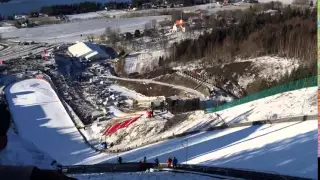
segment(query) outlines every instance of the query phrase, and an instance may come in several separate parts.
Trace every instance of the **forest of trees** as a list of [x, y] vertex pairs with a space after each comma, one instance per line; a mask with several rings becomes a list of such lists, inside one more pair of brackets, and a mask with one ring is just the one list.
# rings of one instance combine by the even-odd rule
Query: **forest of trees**
[[12, 0], [0, 0], [0, 3], [5, 3], [10, 1]]
[[274, 55], [282, 57], [288, 57], [298, 59], [303, 68], [295, 70], [302, 75], [293, 78], [298, 79], [305, 76], [316, 75], [317, 43], [317, 11], [308, 9], [304, 10], [293, 9], [289, 6], [283, 9], [280, 9], [273, 15], [265, 13], [259, 14], [252, 8], [237, 15], [238, 24], [227, 25], [222, 19], [216, 23], [211, 33], [204, 33], [196, 40], [188, 39], [184, 40], [179, 43], [175, 43], [169, 50], [170, 54], [165, 61], [174, 62], [184, 62], [201, 59], [204, 59], [213, 64], [231, 62], [237, 58], [245, 58], [269, 55]]
[[83, 2], [78, 4], [62, 5], [57, 5], [42, 7], [40, 11], [42, 13], [43, 13], [54, 16], [57, 15], [63, 15], [76, 14], [90, 12], [98, 11], [104, 9], [104, 7], [102, 3], [90, 2]]
[[93, 12], [102, 10], [106, 7], [109, 9], [126, 9], [129, 7], [129, 3], [127, 2], [110, 2], [103, 4], [104, 3], [88, 2], [80, 2], [82, 3], [73, 4], [57, 5], [42, 7], [40, 11], [42, 13], [43, 13], [54, 16], [57, 15], [63, 15], [78, 14], [82, 13]]

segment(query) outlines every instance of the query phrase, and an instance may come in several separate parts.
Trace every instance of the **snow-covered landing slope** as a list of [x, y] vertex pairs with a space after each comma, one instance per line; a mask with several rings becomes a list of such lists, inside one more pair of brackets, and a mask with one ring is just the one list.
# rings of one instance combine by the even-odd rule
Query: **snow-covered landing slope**
[[144, 155], [152, 163], [157, 156], [161, 162], [166, 162], [167, 157], [177, 157], [180, 163], [200, 164], [204, 165], [250, 169], [267, 172], [274, 172], [282, 174], [312, 178], [317, 178], [317, 120], [310, 120], [312, 121], [301, 122], [285, 123], [270, 125], [257, 126], [234, 128], [209, 132], [205, 132], [192, 135], [186, 137], [178, 138], [147, 146], [143, 148], [136, 149], [113, 157], [103, 158], [94, 158], [86, 159], [89, 163], [116, 162], [117, 157], [121, 156], [124, 162], [132, 161], [136, 162], [143, 159]]
[[89, 157], [96, 154], [96, 152], [92, 151], [85, 143], [82, 137], [76, 128], [60, 101], [58, 97], [47, 81], [36, 79], [27, 79], [13, 84], [7, 87], [5, 91], [9, 106], [11, 112], [18, 132], [21, 137], [31, 142], [42, 151], [45, 152], [62, 164], [69, 165], [81, 163], [82, 159]]
[[8, 138], [8, 144], [5, 150], [1, 151], [0, 154], [0, 164], [5, 165], [31, 165], [36, 166], [40, 168], [46, 169], [50, 169], [53, 168], [50, 164], [52, 163], [53, 159], [45, 153], [38, 150], [32, 143], [28, 142], [20, 137], [20, 136], [16, 134], [10, 129], [8, 133], [7, 132]]

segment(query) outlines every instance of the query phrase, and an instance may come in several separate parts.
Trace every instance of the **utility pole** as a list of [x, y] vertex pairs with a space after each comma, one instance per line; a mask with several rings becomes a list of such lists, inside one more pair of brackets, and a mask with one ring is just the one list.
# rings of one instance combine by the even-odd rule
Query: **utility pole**
[[[188, 139], [187, 139], [183, 141], [182, 141], [182, 145], [185, 149], [186, 147], [186, 164], [188, 164]], [[186, 145], [185, 146], [183, 142], [186, 141]]]

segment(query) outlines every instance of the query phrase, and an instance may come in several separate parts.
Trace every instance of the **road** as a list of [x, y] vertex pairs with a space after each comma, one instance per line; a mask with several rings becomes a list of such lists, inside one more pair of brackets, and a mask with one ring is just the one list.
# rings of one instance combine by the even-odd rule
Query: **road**
[[123, 78], [112, 76], [101, 76], [109, 79], [113, 79], [126, 81], [137, 82], [141, 82], [155, 84], [166, 86], [172, 87], [173, 88], [182, 90], [195, 95], [199, 97], [202, 101], [202, 99], [206, 99], [204, 95], [201, 93], [193, 89], [188, 88], [183, 86], [176, 85], [160, 82], [148, 79], [135, 79]]
[[0, 44], [0, 45], [5, 47], [4, 49], [0, 50], [0, 59], [6, 61], [6, 60], [15, 59], [29, 54], [30, 53], [34, 54], [38, 54], [42, 52], [45, 49], [49, 50], [56, 46], [57, 45], [51, 45], [47, 46], [43, 44], [22, 45], [20, 45], [16, 44], [18, 43], [11, 43], [9, 44]]

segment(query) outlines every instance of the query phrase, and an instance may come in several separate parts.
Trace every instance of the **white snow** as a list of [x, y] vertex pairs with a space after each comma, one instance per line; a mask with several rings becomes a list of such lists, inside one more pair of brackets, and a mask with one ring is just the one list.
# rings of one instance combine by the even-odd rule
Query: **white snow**
[[181, 173], [159, 172], [155, 172], [149, 173], [143, 172], [141, 173], [110, 173], [90, 174], [77, 174], [71, 175], [71, 177], [75, 177], [79, 180], [126, 180], [160, 180], [158, 179], [165, 180], [173, 180], [171, 179], [178, 180], [196, 180], [194, 179], [201, 180], [214, 180], [219, 178], [213, 178], [211, 177], [185, 173], [185, 174]]
[[40, 42], [73, 42], [86, 40], [87, 36], [92, 35], [100, 35], [104, 32], [107, 27], [116, 28], [120, 28], [120, 32], [133, 32], [137, 29], [143, 29], [145, 24], [146, 23], [155, 18], [157, 21], [162, 20], [165, 18], [169, 18], [171, 16], [153, 16], [151, 17], [144, 17], [121, 19], [113, 19], [109, 20], [101, 19], [94, 19], [76, 22], [67, 23], [63, 24], [57, 24], [41, 26], [33, 28], [23, 28], [8, 32], [5, 32], [2, 34], [3, 38], [17, 38], [20, 40], [28, 41], [29, 40]]
[[96, 12], [90, 12], [88, 13], [77, 14], [71, 15], [67, 15], [68, 19], [71, 20], [83, 20], [97, 18], [103, 17], [102, 15]]
[[145, 96], [141, 94], [134, 91], [128, 89], [124, 87], [113, 84], [113, 85], [110, 86], [110, 89], [116, 92], [120, 92], [122, 96], [123, 96], [134, 99], [139, 101], [139, 100], [143, 101], [143, 100], [147, 101], [151, 101], [156, 99], [160, 97], [151, 97]]
[[14, 133], [12, 129], [11, 128], [7, 134], [8, 138], [8, 144], [6, 148], [2, 151], [0, 151], [0, 164], [5, 165], [16, 165], [21, 166], [34, 165], [40, 168], [46, 169], [50, 169], [54, 168], [50, 165], [53, 160], [52, 158], [45, 153], [40, 151], [31, 143], [25, 140], [18, 135]]
[[109, 106], [111, 107], [108, 107], [108, 112], [111, 112], [114, 116], [119, 117], [125, 116], [127, 114], [125, 113], [124, 113], [118, 109], [113, 106]]
[[299, 61], [295, 59], [284, 58], [278, 57], [265, 56], [261, 57], [249, 59], [243, 60], [245, 59], [239, 59], [234, 62], [250, 62], [254, 63], [252, 68], [258, 69], [258, 76], [253, 75], [255, 74], [250, 74], [242, 76], [240, 76], [238, 82], [241, 87], [246, 88], [249, 84], [254, 82], [257, 78], [262, 78], [267, 79], [270, 81], [280, 80], [285, 74], [287, 72], [290, 74], [294, 69], [299, 67]]
[[[295, 1], [293, 0], [280, 0], [278, 1], [284, 4], [291, 4]], [[259, 0], [259, 3], [269, 3], [272, 1], [270, 0]]]
[[3, 26], [5, 27], [0, 27], [0, 34], [3, 33], [13, 31], [18, 29], [13, 26]]
[[[248, 85], [254, 82], [258, 79], [262, 78], [269, 81], [273, 81], [280, 80], [284, 76], [286, 72], [291, 73], [294, 69], [299, 67], [299, 61], [296, 59], [279, 57], [275, 56], [263, 56], [261, 57], [245, 59], [238, 59], [231, 63], [227, 64], [222, 64], [221, 67], [222, 68], [227, 65], [235, 63], [243, 62], [244, 63], [248, 62], [252, 62], [252, 65], [245, 69], [244, 74], [239, 76], [237, 80], [239, 85], [243, 88], [247, 88]], [[176, 64], [172, 63], [170, 66], [175, 70], [181, 71], [184, 70], [195, 71], [193, 70], [212, 67], [212, 64], [208, 64], [205, 60], [199, 60], [180, 64]]]
[[[261, 120], [274, 119], [307, 115], [317, 115], [317, 87], [313, 87], [311, 88], [303, 89], [279, 94], [262, 99], [254, 101], [217, 112], [218, 113], [212, 113], [205, 114], [204, 111], [196, 111], [190, 115], [186, 114], [184, 118], [180, 122], [161, 133], [159, 133], [164, 127], [166, 122], [165, 117], [167, 114], [157, 114], [155, 120], [151, 120], [147, 118], [142, 118], [137, 122], [128, 128], [119, 130], [116, 134], [106, 138], [116, 140], [120, 138], [121, 140], [120, 144], [117, 145], [113, 148], [123, 148], [139, 146], [145, 142], [153, 142], [158, 141], [162, 138], [166, 138], [176, 134], [198, 130], [206, 130], [208, 127], [213, 126], [221, 125], [224, 123], [231, 124], [249, 122]], [[217, 114], [221, 117], [217, 118]]]
[[[167, 140], [120, 154], [124, 161], [140, 161], [145, 155], [150, 162], [157, 156], [162, 163], [170, 156], [176, 156], [180, 163], [202, 164], [207, 165], [250, 169], [311, 178], [317, 178], [317, 162], [316, 158], [317, 152], [316, 147], [317, 143], [317, 119], [309, 121], [258, 126], [234, 128], [207, 132], [203, 132], [185, 137]], [[93, 164], [107, 162], [116, 162], [117, 155], [99, 154], [95, 153], [86, 145], [61, 104], [57, 96], [48, 83], [42, 80], [28, 79], [16, 83], [6, 88], [6, 94], [11, 112], [20, 136], [27, 140], [59, 162], [66, 165], [77, 164]], [[270, 118], [301, 115], [316, 115], [317, 100], [316, 95], [317, 87], [313, 87], [284, 93], [248, 103], [218, 112], [226, 122], [234, 123], [264, 119], [271, 116]], [[183, 132], [194, 129], [201, 129], [214, 122], [215, 114], [204, 115], [198, 111], [183, 122], [163, 133], [159, 133], [161, 122], [157, 120], [148, 122], [148, 119], [142, 119], [122, 132], [130, 133], [121, 136], [130, 136], [144, 132], [143, 125], [149, 130], [156, 132], [141, 136], [135, 141], [126, 141], [126, 146], [133, 146], [144, 141], [149, 141], [170, 136], [174, 133]], [[152, 130], [148, 126], [157, 128]]]
[[95, 154], [86, 144], [59, 100], [59, 98], [51, 87], [49, 83], [43, 80], [35, 79], [28, 79], [13, 84], [7, 87], [5, 91], [7, 97], [10, 110], [12, 113], [13, 119], [16, 125], [19, 135], [32, 143], [42, 151], [47, 153], [61, 164], [70, 165], [80, 163], [84, 158], [89, 157]]
[[[270, 119], [270, 120], [279, 118], [290, 117], [305, 115], [317, 115], [317, 87], [312, 87], [310, 88], [305, 88], [293, 91], [286, 92], [261, 99], [247, 103], [217, 112], [227, 123], [237, 123], [254, 121]], [[208, 114], [203, 117], [208, 120], [208, 116], [217, 117], [214, 113], [212, 114]]]
[[171, 69], [179, 71], [187, 70], [191, 71], [202, 68], [206, 68], [202, 66], [203, 64], [201, 60], [197, 60], [195, 61], [184, 63], [182, 64], [184, 65], [176, 65]]
[[[310, 178], [317, 178], [317, 161], [316, 157], [317, 153], [316, 147], [317, 143], [317, 120], [311, 121], [299, 122], [247, 127], [234, 128], [230, 129], [199, 133], [185, 137], [169, 140], [151, 145], [124, 153], [117, 155], [122, 157], [124, 162], [130, 161], [135, 162], [142, 160], [144, 156], [152, 163], [157, 156], [161, 162], [165, 162], [168, 157], [177, 157], [180, 163], [199, 164], [213, 166], [229, 167], [247, 169], [270, 172]], [[112, 162], [116, 161], [116, 155], [112, 158], [107, 158], [91, 159], [91, 161], [100, 162]], [[188, 155], [186, 150], [188, 148]]]

